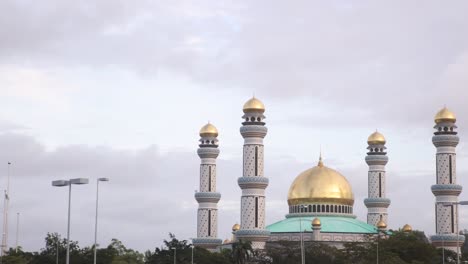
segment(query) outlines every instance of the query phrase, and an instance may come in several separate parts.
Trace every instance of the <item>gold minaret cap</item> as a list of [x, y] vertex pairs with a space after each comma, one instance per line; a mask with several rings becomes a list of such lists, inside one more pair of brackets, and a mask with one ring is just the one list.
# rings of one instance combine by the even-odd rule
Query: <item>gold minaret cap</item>
[[263, 103], [261, 101], [254, 97], [253, 97], [247, 101], [244, 105], [243, 108], [243, 112], [245, 113], [254, 112], [258, 112], [262, 113], [265, 111], [265, 107]]
[[369, 136], [367, 142], [370, 145], [384, 145], [386, 142], [386, 140], [384, 136], [376, 130], [376, 131]]
[[376, 224], [378, 225], [376, 225], [378, 229], [385, 229], [387, 228], [387, 224], [382, 220], [381, 220]]
[[321, 226], [321, 222], [319, 218], [314, 218], [312, 222], [312, 226]]
[[217, 137], [218, 135], [218, 131], [216, 127], [210, 123], [209, 122], [201, 128], [199, 133], [200, 135], [200, 137]]
[[240, 225], [236, 223], [236, 224], [233, 225], [232, 230], [234, 232], [240, 230]]
[[456, 115], [447, 108], [445, 107], [438, 112], [437, 113], [434, 118], [435, 123], [438, 124], [442, 122], [450, 122], [455, 123], [456, 121]]
[[402, 229], [404, 233], [405, 232], [411, 232], [412, 231], [412, 227], [410, 225], [406, 224], [405, 224]]

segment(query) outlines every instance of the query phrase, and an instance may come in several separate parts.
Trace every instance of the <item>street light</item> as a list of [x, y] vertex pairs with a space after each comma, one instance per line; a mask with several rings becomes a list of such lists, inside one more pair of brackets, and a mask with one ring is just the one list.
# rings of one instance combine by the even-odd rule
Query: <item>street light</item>
[[191, 263], [193, 264], [194, 248], [194, 245], [192, 245], [190, 246], [192, 250], [192, 254]]
[[69, 186], [69, 190], [68, 209], [68, 214], [67, 235], [67, 247], [66, 260], [66, 264], [69, 264], [70, 254], [70, 244], [69, 240], [70, 232], [70, 219], [71, 199], [71, 186], [74, 184], [78, 185], [87, 184], [89, 182], [87, 178], [74, 178], [76, 179], [64, 180], [58, 180], [52, 181], [52, 186], [56, 187], [60, 187]]
[[174, 264], [176, 264], [176, 248], [174, 248], [176, 247], [170, 248], [174, 250]]
[[98, 215], [98, 205], [99, 183], [100, 181], [107, 182], [110, 180], [107, 178], [98, 178], [97, 181], [96, 201], [96, 205], [95, 224], [95, 229], [94, 248], [94, 264], [96, 264], [97, 258], [97, 233]]
[[455, 205], [457, 206], [456, 210], [457, 214], [456, 220], [456, 226], [457, 248], [457, 264], [461, 263], [460, 262], [460, 258], [459, 253], [460, 249], [459, 244], [459, 216], [458, 205], [468, 205], [468, 201], [460, 201], [458, 202], [439, 202], [437, 203], [441, 204], [446, 207]]

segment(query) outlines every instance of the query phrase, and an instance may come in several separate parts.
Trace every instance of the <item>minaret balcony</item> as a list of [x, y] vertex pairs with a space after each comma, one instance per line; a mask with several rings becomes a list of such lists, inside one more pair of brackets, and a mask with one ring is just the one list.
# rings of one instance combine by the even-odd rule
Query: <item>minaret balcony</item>
[[465, 236], [452, 233], [448, 234], [441, 234], [430, 236], [431, 243], [435, 246], [438, 247], [455, 247], [460, 246], [464, 243], [465, 239]]
[[248, 125], [244, 126], [241, 126], [240, 128], [240, 132], [241, 134], [244, 138], [249, 137], [259, 137], [264, 138], [266, 135], [268, 131], [267, 127], [266, 127], [262, 125]]
[[263, 241], [267, 241], [270, 237], [270, 231], [269, 231], [265, 229], [241, 229], [237, 231], [236, 230], [235, 236], [238, 238], [244, 238], [248, 240]]
[[194, 196], [198, 203], [216, 203], [220, 200], [221, 196], [221, 194], [217, 192], [196, 192]]
[[247, 177], [239, 177], [238, 180], [238, 185], [239, 185], [241, 189], [252, 189], [256, 188], [260, 189], [264, 189], [268, 186], [269, 182], [269, 179], [265, 177], [257, 176], [249, 176]]
[[200, 148], [197, 150], [197, 154], [198, 154], [200, 158], [217, 158], [220, 152], [221, 151], [217, 148], [213, 147], [203, 147], [205, 148]]
[[437, 196], [440, 195], [446, 195], [457, 196], [461, 193], [463, 188], [462, 187], [461, 185], [453, 184], [435, 184], [437, 185], [432, 185], [431, 188], [432, 193]]
[[458, 145], [459, 141], [459, 137], [457, 135], [451, 134], [453, 135], [447, 134], [437, 134], [432, 137], [432, 141], [434, 145], [434, 146], [439, 147], [447, 146], [450, 147], [455, 147]]
[[204, 238], [196, 238], [192, 239], [192, 243], [197, 246], [201, 247], [210, 248], [215, 248], [218, 246], [222, 244], [222, 239], [214, 238], [210, 237], [206, 237]]
[[367, 208], [375, 207], [382, 208], [388, 208], [391, 203], [391, 200], [387, 198], [367, 198], [365, 199], [364, 200], [364, 204], [365, 204]]
[[384, 155], [369, 155], [365, 157], [365, 160], [368, 165], [386, 165], [388, 162], [388, 156]]

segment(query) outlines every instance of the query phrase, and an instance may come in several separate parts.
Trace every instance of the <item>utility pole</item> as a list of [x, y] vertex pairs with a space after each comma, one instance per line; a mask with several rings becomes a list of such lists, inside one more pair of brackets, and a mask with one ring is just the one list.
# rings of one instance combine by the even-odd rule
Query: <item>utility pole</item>
[[6, 189], [4, 192], [4, 206], [3, 219], [3, 223], [2, 242], [0, 252], [0, 264], [3, 263], [3, 256], [6, 252], [8, 248], [7, 242], [8, 240], [8, 219], [9, 199], [10, 201], [9, 195], [10, 175], [10, 168], [11, 162], [8, 162], [7, 177], [7, 184]]
[[19, 220], [20, 214], [21, 213], [17, 212], [17, 218], [16, 233], [16, 253], [18, 253], [18, 249], [19, 243], [18, 245], [19, 235]]

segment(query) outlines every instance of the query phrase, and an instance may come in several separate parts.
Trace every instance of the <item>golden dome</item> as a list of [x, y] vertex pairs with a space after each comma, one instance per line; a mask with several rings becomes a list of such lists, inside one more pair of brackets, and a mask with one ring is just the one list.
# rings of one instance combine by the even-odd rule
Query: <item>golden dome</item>
[[455, 114], [445, 107], [439, 111], [434, 118], [435, 123], [437, 124], [445, 121], [447, 122], [451, 122], [455, 123], [456, 122], [456, 118]]
[[234, 232], [240, 230], [240, 225], [236, 223], [237, 224], [233, 225], [232, 230]]
[[386, 139], [385, 138], [382, 134], [377, 131], [376, 131], [369, 136], [367, 141], [369, 145], [384, 145], [386, 143]]
[[405, 232], [411, 232], [412, 231], [412, 227], [410, 225], [406, 224], [405, 224], [402, 229], [404, 233]]
[[297, 176], [291, 185], [288, 194], [288, 204], [293, 205], [309, 203], [332, 203], [348, 205], [354, 205], [354, 197], [351, 186], [345, 177], [338, 172], [323, 165], [321, 158], [320, 159], [319, 164], [316, 166], [303, 172]]
[[245, 103], [243, 107], [243, 111], [244, 113], [253, 112], [259, 112], [263, 113], [265, 111], [265, 107], [263, 103], [261, 101], [254, 97], [253, 97]]
[[218, 135], [218, 131], [216, 127], [210, 123], [208, 123], [201, 128], [199, 133], [201, 137], [217, 137]]
[[376, 225], [378, 229], [385, 229], [387, 228], [387, 224], [382, 220], [381, 220], [376, 224], [378, 225]]
[[321, 224], [321, 222], [319, 218], [314, 218], [312, 222], [312, 226], [320, 226]]

